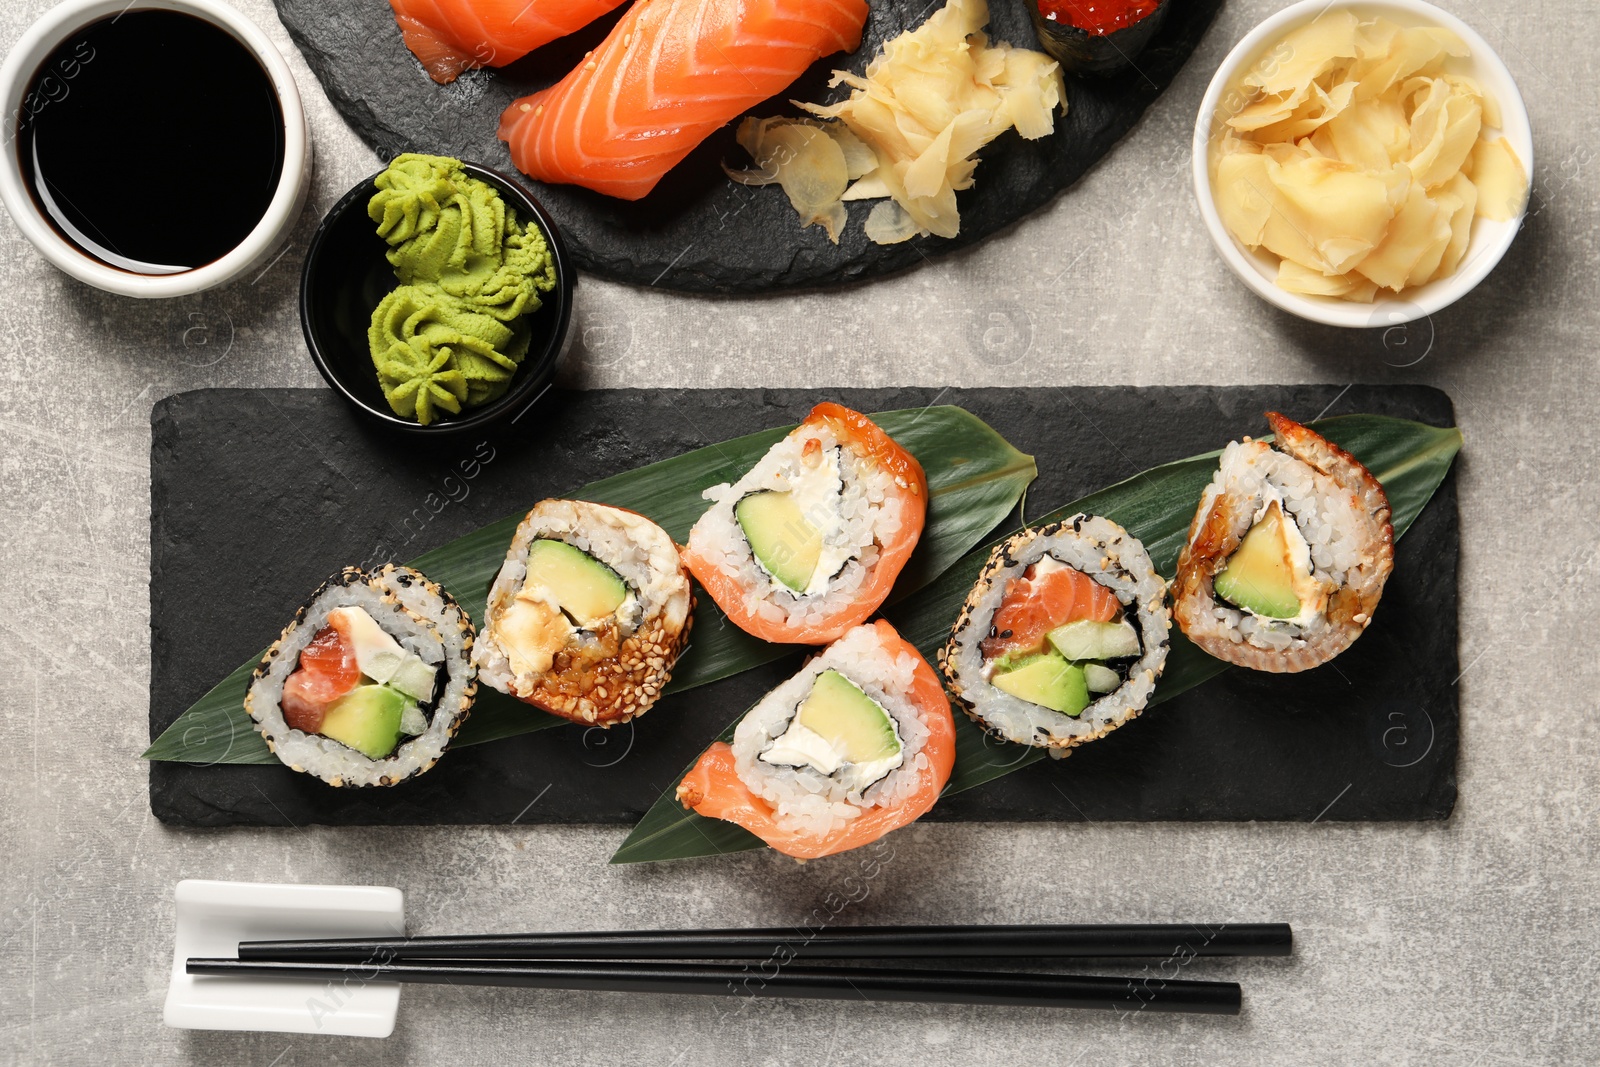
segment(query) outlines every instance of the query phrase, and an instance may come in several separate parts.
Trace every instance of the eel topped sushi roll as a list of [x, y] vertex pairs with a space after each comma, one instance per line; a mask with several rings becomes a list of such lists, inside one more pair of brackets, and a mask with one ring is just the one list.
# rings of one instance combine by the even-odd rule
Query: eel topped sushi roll
[[648, 710], [659, 698], [686, 643], [692, 622], [692, 591], [676, 545], [666, 532], [642, 515], [616, 507], [574, 500], [547, 499], [534, 506], [519, 526], [489, 593], [484, 633], [472, 653], [483, 680], [502, 692], [572, 721], [607, 726], [625, 722]]
[[1166, 588], [1142, 543], [1109, 519], [1080, 514], [1053, 525], [1022, 531], [995, 547], [968, 598], [939, 661], [950, 687], [973, 719], [993, 735], [1009, 741], [1050, 749], [1055, 756], [1102, 736], [1138, 715], [1149, 701], [1167, 658], [1171, 619], [1165, 604]]
[[390, 786], [430, 769], [443, 754], [471, 708], [477, 690], [476, 675], [469, 658], [474, 639], [473, 625], [453, 597], [410, 568], [388, 566], [372, 573], [348, 567], [314, 592], [256, 669], [244, 705], [268, 745], [285, 764], [337, 786]]
[[1370, 623], [1393, 565], [1391, 509], [1382, 485], [1357, 459], [1313, 431], [1277, 413], [1266, 414], [1276, 436], [1272, 443], [1246, 438], [1224, 448], [1217, 473], [1201, 498], [1173, 583], [1174, 615], [1186, 637], [1211, 655], [1242, 667], [1279, 673], [1299, 672], [1329, 661], [1350, 645]]
[[917, 544], [926, 521], [928, 482], [918, 461], [865, 416], [836, 404], [823, 403], [734, 484], [714, 486], [704, 494], [713, 504], [693, 526], [683, 558], [695, 576], [735, 625], [764, 640], [779, 643], [826, 644], [860, 623], [881, 605]]
[[820, 652], [795, 675], [764, 696], [737, 725], [732, 743], [714, 742], [684, 778], [677, 791], [678, 800], [701, 815], [735, 823], [757, 835], [774, 849], [799, 859], [818, 858], [866, 845], [929, 811], [949, 779], [954, 760], [954, 728], [948, 700], [931, 666], [887, 621], [856, 626]]

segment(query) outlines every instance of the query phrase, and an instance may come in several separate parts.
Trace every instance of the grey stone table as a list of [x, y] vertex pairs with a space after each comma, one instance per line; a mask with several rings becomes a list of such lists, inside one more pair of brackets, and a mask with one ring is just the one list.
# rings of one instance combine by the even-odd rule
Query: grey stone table
[[[149, 406], [165, 394], [205, 386], [322, 386], [303, 349], [293, 301], [301, 251], [320, 212], [376, 162], [327, 104], [264, 0], [239, 4], [281, 45], [306, 93], [318, 155], [313, 199], [286, 254], [258, 277], [198, 298], [145, 304], [92, 291], [49, 268], [8, 221], [0, 222], [0, 581], [14, 608], [0, 626], [0, 1062], [199, 1064], [597, 1063], [730, 1065], [859, 1063], [1468, 1064], [1593, 1062], [1600, 1031], [1600, 674], [1592, 625], [1600, 533], [1593, 406], [1600, 380], [1600, 218], [1592, 117], [1600, 25], [1571, 7], [1502, 0], [1443, 0], [1498, 47], [1527, 95], [1539, 159], [1528, 226], [1493, 277], [1403, 346], [1278, 315], [1234, 281], [1215, 257], [1193, 207], [1188, 178], [1189, 127], [1208, 75], [1230, 45], [1277, 4], [1232, 0], [1178, 81], [1117, 151], [1045, 210], [976, 249], [852, 291], [721, 301], [583, 280], [579, 297], [582, 334], [565, 378], [577, 386], [777, 386], [1077, 383], [1428, 382], [1452, 393], [1467, 442], [1459, 466], [1463, 529], [1461, 802], [1447, 824], [1369, 825], [1322, 823], [1241, 825], [935, 825], [898, 835], [893, 859], [861, 891], [841, 883], [852, 871], [749, 853], [715, 864], [611, 869], [619, 828], [174, 831], [150, 817], [140, 750], [146, 741]], [[414, 988], [405, 993], [396, 1035], [386, 1041], [166, 1030], [159, 1019], [170, 959], [173, 883], [184, 877], [399, 885], [415, 931], [787, 923], [846, 896], [841, 922], [1041, 921], [1075, 909], [1132, 920], [1277, 919], [1296, 925], [1296, 959], [1205, 968], [1246, 981], [1247, 1009], [1235, 1020], [761, 1001], [733, 1016], [722, 1002], [684, 998]], [[9, 0], [0, 6], [0, 47], [8, 47], [49, 0]]]

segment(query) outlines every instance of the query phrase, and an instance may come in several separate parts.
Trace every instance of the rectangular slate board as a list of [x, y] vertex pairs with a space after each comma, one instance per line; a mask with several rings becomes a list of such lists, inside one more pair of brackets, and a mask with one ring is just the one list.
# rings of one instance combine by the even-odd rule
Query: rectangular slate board
[[[1296, 420], [1363, 411], [1451, 426], [1453, 407], [1444, 393], [1420, 385], [1142, 388], [554, 391], [534, 414], [495, 438], [422, 446], [365, 427], [328, 390], [200, 390], [164, 398], [152, 411], [151, 737], [156, 736], [215, 682], [270, 643], [311, 589], [342, 565], [411, 559], [475, 528], [597, 479], [744, 433], [797, 421], [821, 398], [871, 412], [942, 402], [966, 407], [1038, 460], [1040, 473], [1024, 505], [1033, 517], [1147, 468], [1266, 432], [1261, 412], [1278, 409]], [[1398, 546], [1394, 573], [1370, 631], [1336, 662], [1296, 677], [1230, 670], [1060, 762], [1046, 761], [939, 803], [928, 819], [981, 821], [1232, 820], [1415, 820], [1448, 818], [1456, 800], [1458, 514], [1453, 473]], [[633, 823], [717, 732], [798, 665], [790, 659], [669, 698], [635, 723], [608, 732], [572, 725], [452, 751], [427, 775], [392, 789], [338, 790], [277, 765], [150, 764], [151, 804], [158, 819], [178, 826]]]

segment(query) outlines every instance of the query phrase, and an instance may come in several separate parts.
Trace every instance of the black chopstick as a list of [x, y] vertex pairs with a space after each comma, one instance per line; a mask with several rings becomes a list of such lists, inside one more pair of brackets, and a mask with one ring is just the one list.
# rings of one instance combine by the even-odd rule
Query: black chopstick
[[237, 952], [242, 960], [395, 962], [434, 959], [475, 960], [500, 959], [529, 960], [709, 959], [713, 960], [943, 958], [1036, 959], [1063, 958], [1172, 958], [1182, 961], [1197, 956], [1288, 956], [1292, 950], [1292, 931], [1286, 923], [1253, 924], [825, 927], [817, 930], [769, 929], [523, 934], [259, 941], [240, 942]]
[[1074, 1008], [1237, 1015], [1241, 1004], [1241, 986], [1231, 982], [870, 968], [835, 968], [780, 965], [765, 967], [682, 963], [427, 961], [365, 965], [342, 962], [276, 961], [190, 958], [185, 968], [190, 975], [300, 979], [361, 984], [369, 981], [521, 987], [637, 993], [662, 993]]

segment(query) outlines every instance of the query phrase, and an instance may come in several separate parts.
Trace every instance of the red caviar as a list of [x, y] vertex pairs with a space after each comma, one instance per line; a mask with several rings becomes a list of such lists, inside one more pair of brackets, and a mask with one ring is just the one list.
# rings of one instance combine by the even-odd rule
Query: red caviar
[[1104, 36], [1133, 25], [1151, 14], [1158, 8], [1162, 0], [1037, 0], [1040, 12], [1046, 20], [1067, 24], [1082, 29], [1092, 36]]

